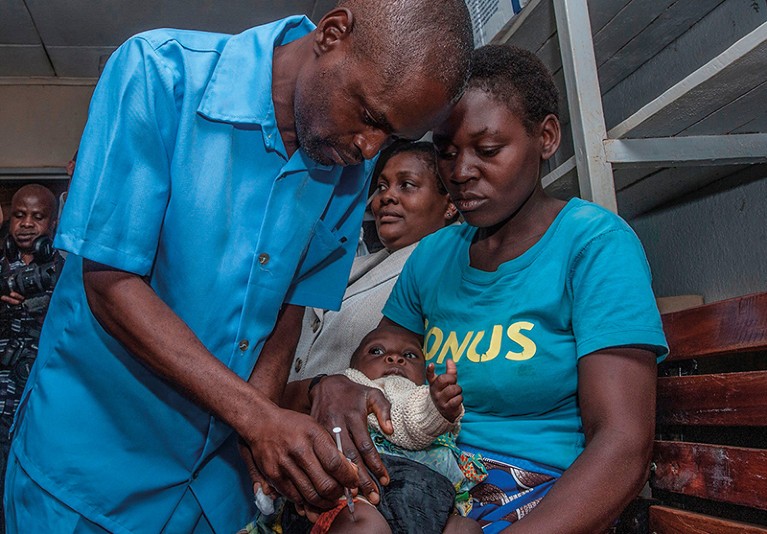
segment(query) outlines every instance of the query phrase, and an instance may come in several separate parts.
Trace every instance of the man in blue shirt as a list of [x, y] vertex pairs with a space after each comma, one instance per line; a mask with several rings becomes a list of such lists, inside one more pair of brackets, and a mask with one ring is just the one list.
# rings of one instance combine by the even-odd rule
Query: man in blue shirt
[[372, 159], [391, 137], [417, 138], [444, 116], [463, 91], [471, 46], [471, 30], [464, 2], [344, 0], [314, 27], [305, 18], [295, 16], [233, 36], [173, 30], [150, 31], [130, 39], [112, 55], [94, 95], [56, 245], [71, 253], [52, 301], [35, 367], [19, 409], [7, 480], [6, 506], [9, 532], [36, 530], [114, 532], [232, 532], [252, 515], [252, 487], [237, 448], [238, 435], [252, 467], [281, 493], [303, 506], [331, 507], [344, 489], [360, 483], [354, 469], [341, 457], [328, 433], [306, 416], [278, 408], [306, 306], [338, 308], [354, 253]]

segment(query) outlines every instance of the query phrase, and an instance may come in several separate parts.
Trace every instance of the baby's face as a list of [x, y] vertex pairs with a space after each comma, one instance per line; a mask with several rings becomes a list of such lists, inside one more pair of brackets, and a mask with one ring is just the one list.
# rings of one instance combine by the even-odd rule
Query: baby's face
[[407, 378], [416, 384], [421, 385], [425, 383], [425, 360], [417, 337], [408, 331], [396, 328], [384, 328], [375, 329], [365, 337], [356, 351], [352, 360], [352, 366], [372, 380], [386, 376], [395, 375]]

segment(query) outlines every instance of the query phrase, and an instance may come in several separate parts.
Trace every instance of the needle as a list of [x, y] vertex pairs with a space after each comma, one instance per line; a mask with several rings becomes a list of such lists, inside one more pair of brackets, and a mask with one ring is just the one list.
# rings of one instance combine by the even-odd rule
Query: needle
[[[353, 521], [355, 521], [354, 514], [354, 504], [352, 496], [350, 490], [347, 488], [345, 488], [345, 494], [347, 502], [348, 507]], [[340, 435], [341, 431], [341, 427], [334, 427], [332, 430], [334, 434], [338, 450], [343, 454], [341, 439]]]

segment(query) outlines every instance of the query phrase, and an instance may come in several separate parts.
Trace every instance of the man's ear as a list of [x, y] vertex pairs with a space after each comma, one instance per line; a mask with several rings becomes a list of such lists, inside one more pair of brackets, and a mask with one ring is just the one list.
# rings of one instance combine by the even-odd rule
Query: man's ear
[[314, 50], [316, 54], [320, 55], [332, 49], [345, 39], [351, 34], [354, 24], [354, 18], [352, 12], [346, 8], [336, 8], [325, 15], [320, 21], [315, 32]]
[[559, 121], [555, 115], [550, 114], [545, 117], [540, 126], [541, 152], [541, 157], [543, 160], [547, 160], [552, 157], [559, 147], [561, 140], [561, 129]]

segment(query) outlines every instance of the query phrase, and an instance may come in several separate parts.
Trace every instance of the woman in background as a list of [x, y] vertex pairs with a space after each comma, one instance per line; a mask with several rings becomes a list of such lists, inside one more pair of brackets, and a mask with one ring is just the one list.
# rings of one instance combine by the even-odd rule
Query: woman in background
[[382, 155], [378, 167], [382, 170], [374, 177], [375, 191], [370, 204], [379, 239], [384, 246], [381, 251], [355, 259], [340, 310], [336, 312], [312, 308], [307, 309], [304, 317], [302, 331], [290, 377], [291, 381], [314, 377], [319, 374], [337, 372], [349, 366], [348, 359], [365, 335], [377, 326], [382, 317], [381, 311], [403, 266], [420, 239], [454, 222], [458, 214], [438, 177], [433, 146], [425, 142], [396, 144]]

